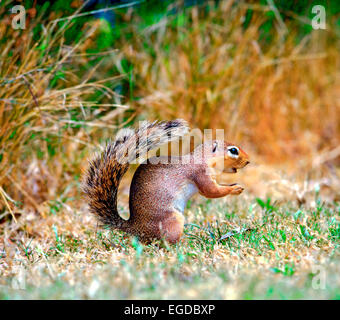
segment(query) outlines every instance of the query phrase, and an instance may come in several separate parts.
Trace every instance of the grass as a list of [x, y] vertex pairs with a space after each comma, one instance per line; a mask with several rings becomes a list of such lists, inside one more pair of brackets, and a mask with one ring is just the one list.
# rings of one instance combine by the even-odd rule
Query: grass
[[[51, 22], [44, 25], [40, 18], [35, 19], [26, 30], [15, 30], [11, 28], [11, 22], [4, 7], [0, 7], [0, 14], [5, 18], [0, 27], [1, 50], [0, 67], [0, 191], [1, 200], [0, 212], [4, 211], [2, 204], [12, 216], [19, 214], [22, 207], [28, 205], [40, 212], [40, 203], [48, 198], [47, 194], [56, 190], [61, 194], [65, 191], [65, 186], [69, 179], [79, 179], [81, 168], [79, 161], [83, 157], [65, 157], [66, 154], [81, 154], [86, 157], [88, 150], [95, 149], [93, 137], [97, 141], [106, 140], [111, 131], [124, 124], [124, 120], [118, 123], [112, 121], [126, 111], [127, 107], [121, 104], [119, 95], [114, 90], [122, 77], [119, 73], [107, 78], [98, 78], [96, 72], [100, 72], [100, 61], [93, 65], [93, 60], [96, 55], [87, 53], [88, 42], [94, 35], [99, 25], [95, 23], [84, 28], [83, 36], [72, 46], [66, 43], [65, 34], [72, 25], [72, 21], [67, 21], [61, 26]], [[32, 181], [32, 170], [39, 173]], [[23, 39], [21, 45], [17, 44], [16, 38]], [[11, 206], [16, 207], [12, 211]]]
[[302, 25], [311, 26], [296, 19], [286, 19], [282, 27], [268, 6], [240, 1], [221, 1], [216, 10], [209, 9], [209, 4], [200, 8], [196, 7], [181, 11], [175, 16], [168, 15], [156, 24], [141, 32], [137, 30], [138, 23], [131, 23], [127, 33], [132, 39], [124, 39], [121, 43], [121, 51], [129, 66], [134, 89], [131, 103], [143, 117], [166, 118], [181, 117], [188, 120], [194, 128], [224, 128], [226, 139], [240, 142], [250, 150], [270, 162], [295, 161], [301, 157], [315, 158], [318, 153], [337, 147], [339, 139], [339, 102], [336, 96], [338, 80], [337, 66], [339, 62], [336, 17], [328, 16], [329, 28], [321, 31], [313, 30], [304, 34], [303, 38], [297, 41], [297, 31]]
[[149, 245], [143, 245], [136, 239], [120, 232], [97, 229], [95, 220], [88, 215], [85, 208], [74, 210], [74, 203], [67, 201], [58, 212], [50, 211], [45, 218], [28, 216], [17, 224], [13, 222], [7, 225], [4, 231], [6, 235], [5, 246], [1, 254], [1, 276], [0, 298], [5, 299], [61, 299], [98, 299], [183, 299], [325, 299], [340, 299], [339, 285], [340, 205], [335, 203], [323, 203], [319, 198], [315, 208], [297, 207], [290, 202], [277, 206], [273, 203], [243, 195], [238, 198], [215, 200], [195, 199], [186, 213], [187, 219], [184, 238], [177, 246], [169, 246], [163, 242], [157, 241]]
[[[113, 29], [105, 20], [90, 20], [80, 27], [71, 19], [53, 23], [62, 7], [50, 13], [50, 21], [42, 20], [43, 14], [28, 18], [27, 30], [12, 30], [8, 10], [9, 0], [0, 10], [2, 21], [0, 28], [0, 299], [160, 298], [273, 299], [339, 299], [340, 182], [339, 139], [338, 62], [336, 16], [327, 15], [327, 30], [313, 30], [300, 34], [309, 18], [281, 12], [288, 33], [282, 33], [276, 17], [267, 5], [223, 0], [214, 10], [209, 4], [185, 8], [170, 5], [166, 14], [156, 14], [156, 21], [142, 19], [134, 10], [116, 11], [117, 21], [124, 21], [121, 28]], [[193, 128], [225, 128], [228, 139], [240, 144], [250, 155], [253, 164], [237, 174], [240, 183], [247, 188], [240, 197], [211, 200], [195, 197], [185, 210], [186, 224], [182, 241], [176, 247], [157, 241], [150, 245], [143, 245], [134, 238], [120, 232], [100, 229], [88, 210], [80, 191], [80, 177], [90, 155], [120, 128], [140, 119], [167, 119], [185, 117]], [[125, 214], [130, 173], [121, 188], [120, 204]], [[81, 30], [75, 36], [68, 30]]]

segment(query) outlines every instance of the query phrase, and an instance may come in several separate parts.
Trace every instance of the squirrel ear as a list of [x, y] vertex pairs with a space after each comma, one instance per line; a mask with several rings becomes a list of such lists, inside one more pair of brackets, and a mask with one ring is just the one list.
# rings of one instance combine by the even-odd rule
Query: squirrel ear
[[217, 148], [218, 144], [216, 141], [213, 143], [213, 147], [212, 152], [215, 152]]

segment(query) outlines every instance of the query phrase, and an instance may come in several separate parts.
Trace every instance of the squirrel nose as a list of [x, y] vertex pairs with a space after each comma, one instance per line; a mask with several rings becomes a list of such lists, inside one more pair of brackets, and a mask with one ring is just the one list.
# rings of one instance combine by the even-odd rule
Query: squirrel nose
[[245, 166], [249, 164], [250, 162], [251, 161], [246, 161]]

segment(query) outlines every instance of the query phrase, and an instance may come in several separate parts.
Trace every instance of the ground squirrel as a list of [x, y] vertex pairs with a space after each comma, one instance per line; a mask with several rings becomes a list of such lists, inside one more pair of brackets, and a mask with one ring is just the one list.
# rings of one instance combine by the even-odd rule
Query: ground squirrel
[[239, 194], [244, 190], [239, 184], [221, 185], [216, 182], [216, 176], [227, 172], [234, 173], [249, 163], [248, 156], [242, 149], [233, 144], [218, 140], [207, 141], [195, 148], [193, 152], [183, 156], [169, 157], [153, 157], [140, 164], [135, 173], [131, 182], [129, 199], [130, 217], [127, 221], [120, 217], [117, 207], [117, 197], [118, 187], [122, 177], [127, 170], [131, 161], [145, 156], [147, 152], [169, 141], [177, 139], [188, 131], [187, 123], [183, 119], [151, 123], [145, 122], [139, 129], [123, 131], [113, 142], [108, 144], [102, 154], [91, 161], [84, 176], [83, 185], [83, 190], [87, 197], [90, 211], [96, 215], [103, 224], [135, 235], [143, 242], [163, 238], [170, 243], [176, 243], [180, 239], [183, 232], [184, 220], [183, 214], [187, 201], [197, 192], [208, 198], [217, 198], [232, 194]]

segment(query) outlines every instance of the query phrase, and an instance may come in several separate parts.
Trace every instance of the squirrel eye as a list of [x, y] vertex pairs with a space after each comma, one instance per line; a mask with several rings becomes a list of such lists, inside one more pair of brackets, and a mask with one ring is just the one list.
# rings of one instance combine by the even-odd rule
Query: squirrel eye
[[231, 148], [230, 151], [232, 154], [237, 155], [238, 155], [238, 150], [235, 148]]
[[217, 148], [218, 145], [217, 142], [214, 142], [212, 152], [215, 152]]
[[228, 148], [228, 152], [231, 157], [236, 158], [239, 156], [239, 149], [236, 147], [233, 146]]

